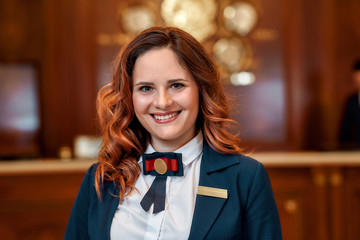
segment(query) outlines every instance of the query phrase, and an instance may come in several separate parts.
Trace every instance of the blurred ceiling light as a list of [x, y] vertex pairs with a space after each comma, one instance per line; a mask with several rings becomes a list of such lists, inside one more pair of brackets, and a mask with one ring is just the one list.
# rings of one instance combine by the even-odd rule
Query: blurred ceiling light
[[225, 18], [230, 19], [234, 18], [236, 14], [236, 11], [234, 7], [230, 6], [226, 7], [224, 10], [224, 14]]
[[188, 17], [186, 11], [182, 10], [181, 10], [175, 15], [173, 20], [175, 25], [183, 27], [185, 27], [187, 22]]
[[150, 27], [154, 26], [156, 21], [156, 17], [154, 13], [148, 8], [144, 6], [131, 6], [133, 7], [128, 7], [123, 10], [120, 10], [120, 13], [122, 21], [121, 21], [124, 28], [126, 32], [135, 34], [140, 32]]
[[215, 33], [216, 26], [214, 21], [217, 9], [216, 4], [214, 0], [164, 0], [161, 5], [161, 14], [164, 20], [167, 25], [174, 26], [182, 29], [188, 32], [194, 36], [197, 40], [201, 41], [205, 39]]
[[238, 73], [235, 73], [231, 75], [231, 79], [230, 79], [232, 84], [236, 86], [244, 86], [253, 84], [255, 81], [255, 75], [251, 72], [242, 72]]
[[244, 42], [237, 38], [222, 38], [216, 42], [213, 47], [213, 51], [215, 56], [218, 61], [226, 67], [229, 72], [238, 72], [241, 68], [245, 60], [248, 53], [248, 50]]
[[233, 4], [226, 7], [223, 12], [223, 15], [225, 19], [225, 26], [228, 30], [233, 31], [241, 35], [242, 36], [246, 36], [253, 29], [257, 22], [258, 17], [257, 12], [255, 8], [252, 4], [245, 2], [237, 2]]

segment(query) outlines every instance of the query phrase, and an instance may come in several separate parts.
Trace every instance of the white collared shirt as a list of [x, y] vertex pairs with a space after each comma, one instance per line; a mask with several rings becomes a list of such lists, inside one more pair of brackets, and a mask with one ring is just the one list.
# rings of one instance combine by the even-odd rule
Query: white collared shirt
[[[163, 239], [188, 239], [190, 232], [195, 205], [197, 187], [199, 182], [200, 166], [203, 148], [203, 137], [201, 131], [196, 137], [175, 152], [182, 154], [182, 158], [184, 171], [184, 176], [180, 177], [173, 176], [167, 177], [166, 184], [166, 191], [165, 210], [159, 213], [153, 214], [153, 204], [147, 213], [141, 207], [140, 202], [150, 187], [156, 176], [140, 174], [135, 186], [138, 191], [134, 190], [118, 207], [116, 211], [112, 222], [110, 234], [112, 240], [129, 239], [144, 239], [148, 240]], [[156, 152], [150, 144], [145, 153], [151, 153]], [[143, 172], [142, 156], [140, 157], [139, 163]]]

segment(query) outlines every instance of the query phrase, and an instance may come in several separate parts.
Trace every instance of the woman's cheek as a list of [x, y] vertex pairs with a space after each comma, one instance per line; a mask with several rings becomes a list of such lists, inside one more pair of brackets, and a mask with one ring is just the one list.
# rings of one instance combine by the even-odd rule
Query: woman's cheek
[[147, 107], [148, 104], [149, 106], [149, 101], [150, 101], [148, 97], [143, 96], [139, 94], [135, 94], [137, 95], [134, 95], [133, 100], [134, 107], [136, 112], [144, 112]]

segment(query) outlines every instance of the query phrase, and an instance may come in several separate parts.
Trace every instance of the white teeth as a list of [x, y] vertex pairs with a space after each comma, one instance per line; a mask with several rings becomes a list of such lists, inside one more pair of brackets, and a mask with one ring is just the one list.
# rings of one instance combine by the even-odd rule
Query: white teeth
[[154, 118], [157, 120], [167, 120], [167, 119], [175, 117], [178, 113], [178, 112], [174, 113], [168, 115], [162, 116], [154, 115]]

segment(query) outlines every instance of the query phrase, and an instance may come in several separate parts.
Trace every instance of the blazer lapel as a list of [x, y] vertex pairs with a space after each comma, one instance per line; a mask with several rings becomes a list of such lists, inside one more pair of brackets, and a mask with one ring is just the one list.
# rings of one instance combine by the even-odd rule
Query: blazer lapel
[[[236, 155], [226, 154], [221, 154], [215, 151], [204, 141], [203, 153], [200, 173], [199, 186], [209, 187], [223, 189], [227, 190], [228, 187], [222, 176], [221, 178], [222, 173], [219, 171], [238, 163], [239, 161]], [[204, 239], [211, 228], [227, 200], [227, 198], [214, 197], [201, 195], [197, 194], [195, 207], [189, 239]], [[229, 191], [227, 196], [229, 198]]]

